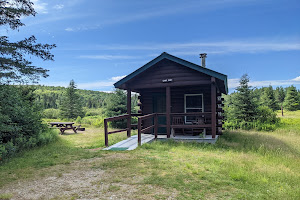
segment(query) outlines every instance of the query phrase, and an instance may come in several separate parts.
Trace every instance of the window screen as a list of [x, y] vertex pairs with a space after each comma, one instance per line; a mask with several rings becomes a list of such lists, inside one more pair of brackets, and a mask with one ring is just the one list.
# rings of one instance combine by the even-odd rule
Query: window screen
[[[201, 94], [186, 94], [185, 97], [185, 111], [186, 113], [197, 112], [203, 112], [203, 95]], [[188, 116], [185, 118], [186, 122], [192, 122], [194, 121], [196, 117], [190, 116]]]

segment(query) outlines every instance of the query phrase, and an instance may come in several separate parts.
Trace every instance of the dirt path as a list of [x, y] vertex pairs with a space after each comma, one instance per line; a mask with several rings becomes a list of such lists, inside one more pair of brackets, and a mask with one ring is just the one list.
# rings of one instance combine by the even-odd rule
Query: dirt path
[[[76, 161], [68, 165], [59, 165], [38, 171], [35, 178], [31, 180], [22, 181], [6, 186], [0, 190], [0, 194], [12, 194], [12, 200], [29, 199], [157, 199], [160, 195], [164, 199], [175, 199], [175, 193], [171, 194], [161, 188], [155, 188], [150, 185], [144, 185], [138, 184], [139, 180], [133, 181], [134, 183], [125, 184], [124, 181], [108, 181], [114, 178], [113, 170], [104, 170], [97, 166], [107, 159], [112, 159], [112, 157], [121, 156], [116, 154], [112, 154], [101, 158], [86, 159], [84, 160]], [[134, 176], [133, 179], [137, 179]]]

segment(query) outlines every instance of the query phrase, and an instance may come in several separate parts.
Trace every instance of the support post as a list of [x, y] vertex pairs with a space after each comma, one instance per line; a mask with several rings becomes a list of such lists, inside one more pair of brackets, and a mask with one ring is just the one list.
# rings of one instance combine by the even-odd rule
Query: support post
[[129, 115], [127, 119], [127, 137], [131, 137], [131, 90], [129, 89], [127, 89], [127, 114]]
[[170, 86], [166, 87], [166, 117], [167, 133], [167, 138], [170, 138], [170, 130], [171, 128], [170, 123], [171, 119], [169, 118], [171, 118], [170, 113], [171, 115], [171, 96], [170, 87], [168, 87]]
[[214, 77], [211, 77], [211, 114], [212, 112], [211, 116], [211, 120], [212, 134], [212, 138], [215, 138], [216, 136], [216, 106], [217, 108], [216, 99], [216, 82]]
[[158, 131], [158, 117], [157, 112], [154, 116], [154, 122], [155, 128], [154, 126], [155, 139], [157, 139]]
[[141, 118], [138, 118], [138, 145], [141, 146], [141, 120], [142, 122]]
[[105, 146], [108, 147], [108, 128], [107, 121], [108, 120], [104, 119], [104, 125], [105, 139]]

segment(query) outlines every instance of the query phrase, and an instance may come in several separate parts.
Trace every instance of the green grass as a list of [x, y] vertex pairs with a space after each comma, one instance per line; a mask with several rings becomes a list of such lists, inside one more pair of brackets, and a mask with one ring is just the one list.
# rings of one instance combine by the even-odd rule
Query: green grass
[[[105, 176], [98, 181], [108, 185], [105, 192], [119, 193], [126, 192], [120, 185], [129, 185], [137, 189], [132, 198], [139, 199], [167, 199], [171, 194], [178, 199], [300, 199], [300, 131], [299, 127], [300, 112], [285, 112], [285, 116], [281, 120], [281, 128], [271, 132], [243, 131], [230, 131], [221, 136], [215, 145], [207, 144], [175, 142], [169, 141], [165, 142], [159, 141], [144, 145], [133, 151], [91, 151], [85, 150], [104, 146], [103, 129], [90, 128], [85, 132], [81, 132], [77, 134], [68, 134], [60, 136], [57, 142], [22, 153], [0, 166], [0, 187], [9, 184], [13, 184], [20, 180], [29, 181], [40, 176], [47, 176], [51, 167], [61, 165], [62, 168], [69, 168], [72, 162], [88, 158], [103, 158], [95, 161], [89, 168], [105, 170]], [[120, 141], [126, 137], [126, 133], [109, 135], [110, 144]], [[152, 189], [146, 190], [150, 185]]]
[[284, 111], [284, 116], [281, 116], [281, 111], [279, 111], [277, 112], [277, 116], [280, 117], [281, 121], [281, 126], [280, 130], [283, 131], [290, 133], [296, 134], [300, 134], [300, 110], [296, 111]]

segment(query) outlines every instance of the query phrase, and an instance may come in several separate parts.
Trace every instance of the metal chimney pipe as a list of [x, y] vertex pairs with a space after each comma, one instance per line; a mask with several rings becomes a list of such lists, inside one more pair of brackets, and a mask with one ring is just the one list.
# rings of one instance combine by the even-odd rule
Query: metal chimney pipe
[[206, 68], [204, 67], [206, 67], [205, 58], [207, 57], [207, 53], [201, 53], [200, 56], [202, 63], [202, 67]]

